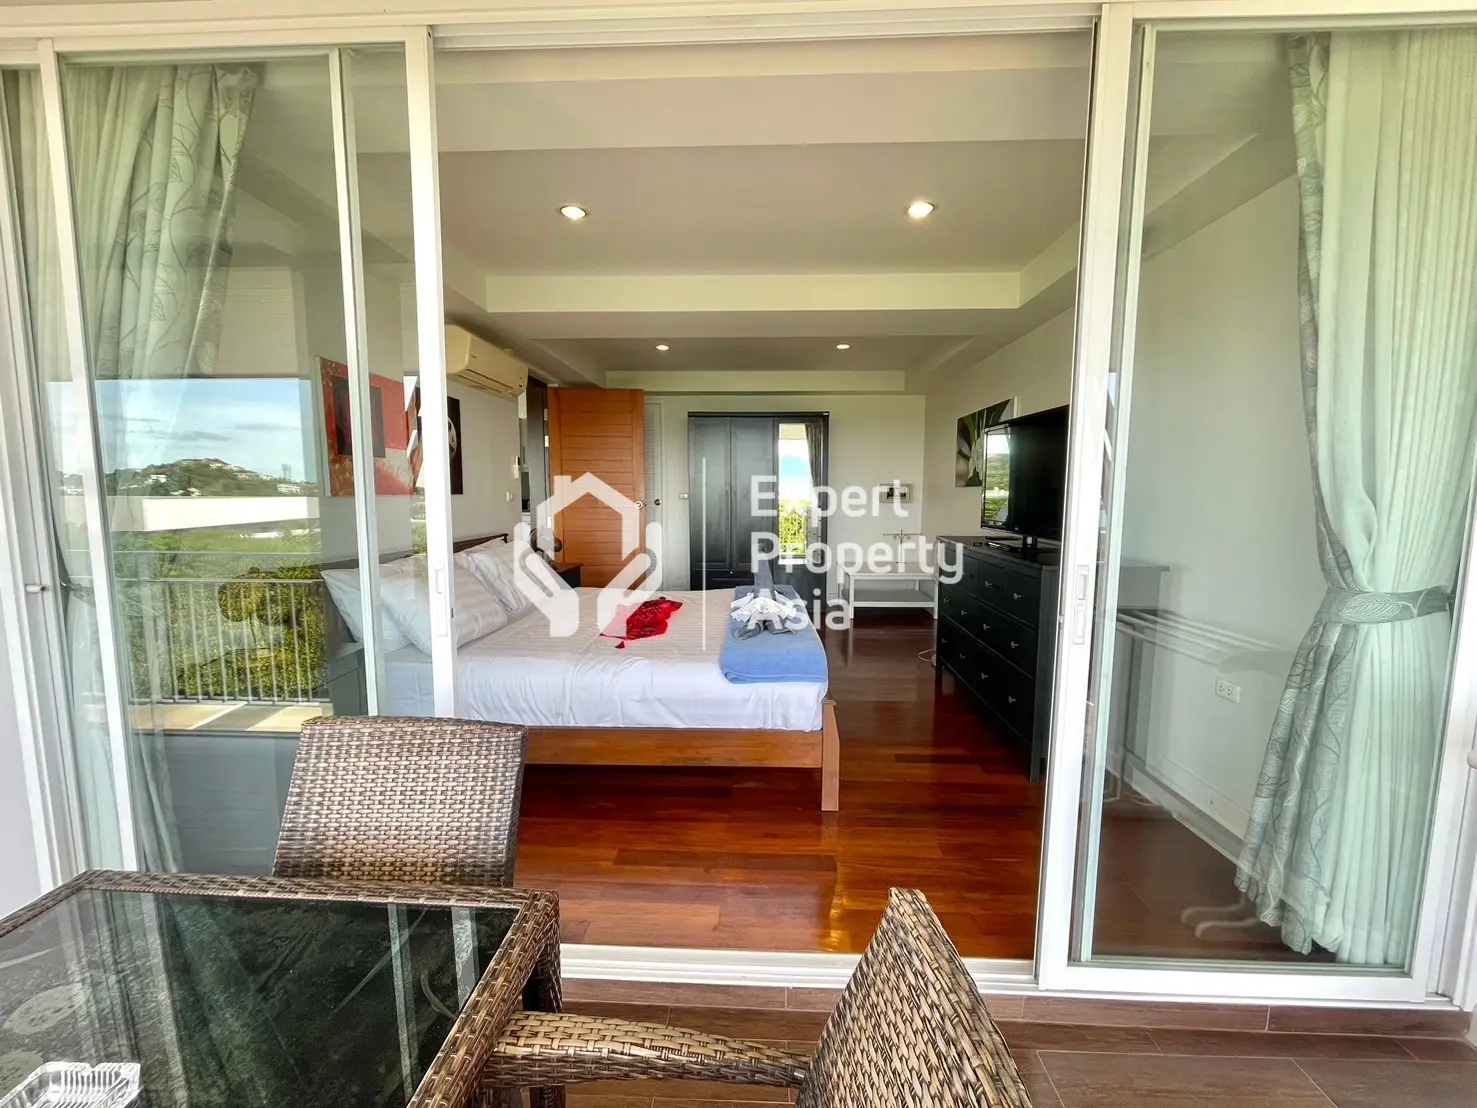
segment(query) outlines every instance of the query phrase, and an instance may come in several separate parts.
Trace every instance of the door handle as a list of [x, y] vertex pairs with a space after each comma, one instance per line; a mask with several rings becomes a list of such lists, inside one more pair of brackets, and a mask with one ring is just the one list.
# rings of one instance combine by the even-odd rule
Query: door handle
[[48, 586], [43, 583], [24, 583], [23, 590], [25, 594], [32, 595], [42, 594], [48, 591]]
[[1090, 567], [1084, 563], [1077, 567], [1073, 601], [1072, 640], [1075, 644], [1083, 644], [1087, 641], [1088, 619], [1088, 594]]

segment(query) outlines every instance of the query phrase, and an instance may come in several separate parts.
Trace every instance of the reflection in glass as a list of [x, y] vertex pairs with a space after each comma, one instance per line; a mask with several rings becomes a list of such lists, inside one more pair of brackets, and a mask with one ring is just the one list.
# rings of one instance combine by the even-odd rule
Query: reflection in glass
[[1459, 578], [1477, 429], [1477, 106], [1477, 30], [1436, 29], [1298, 34], [1162, 33], [1158, 38], [1144, 192], [1145, 220], [1130, 384], [1113, 456], [1122, 497], [1114, 605], [1102, 605], [1094, 656], [1100, 690], [1094, 789], [1104, 788], [1100, 819], [1085, 830], [1097, 864], [1080, 873], [1078, 945], [1082, 957], [1143, 955], [1404, 968], [1413, 948], [1450, 675], [1451, 600]]
[[245, 900], [227, 897], [83, 890], [0, 940], [0, 1092], [14, 1088], [43, 1060], [132, 1061], [142, 1065], [143, 1103], [152, 1106], [222, 1104], [270, 1107], [285, 1104], [404, 1105], [440, 1049], [466, 997], [458, 969], [457, 927], [467, 921], [474, 980], [491, 963], [515, 916], [514, 909], [454, 909], [336, 901]]
[[[403, 391], [402, 256], [389, 251], [399, 210], [373, 196], [378, 265], [394, 277], [365, 292], [370, 441], [355, 443], [346, 409], [350, 335], [346, 320], [328, 57], [316, 56], [214, 64], [62, 64], [62, 81], [95, 423], [87, 427], [67, 355], [44, 119], [31, 75], [12, 75], [7, 84], [10, 136], [31, 292], [39, 399], [57, 491], [55, 521], [69, 637], [75, 741], [90, 864], [119, 864], [119, 832], [111, 795], [127, 772], [142, 863], [153, 869], [261, 870], [269, 866], [297, 729], [312, 716], [368, 709], [354, 465], [374, 466], [373, 486], [404, 558], [412, 547], [411, 415]], [[92, 586], [106, 559], [112, 575], [130, 746], [129, 766], [115, 765], [108, 744]], [[376, 55], [386, 75], [368, 147], [384, 158], [404, 126], [403, 53], [389, 49]], [[88, 436], [96, 435], [110, 551], [87, 551], [83, 474]]]
[[982, 481], [982, 497], [981, 528], [1000, 527], [1007, 523], [1010, 501], [1011, 475], [1010, 434], [1004, 426], [997, 425], [986, 431], [984, 438], [984, 452], [985, 460]]

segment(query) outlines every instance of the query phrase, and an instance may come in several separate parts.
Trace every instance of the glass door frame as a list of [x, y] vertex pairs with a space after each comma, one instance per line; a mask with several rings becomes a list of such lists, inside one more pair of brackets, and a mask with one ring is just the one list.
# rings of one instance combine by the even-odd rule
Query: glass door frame
[[[48, 741], [49, 737], [69, 732], [71, 724], [67, 677], [62, 659], [65, 648], [59, 591], [53, 578], [45, 471], [44, 446], [34, 438], [36, 404], [30, 371], [32, 355], [26, 279], [21, 265], [20, 220], [16, 210], [10, 129], [0, 127], [0, 297], [0, 346], [9, 356], [12, 370], [0, 384], [0, 454], [10, 478], [0, 490], [0, 544], [6, 549], [0, 560], [0, 613], [10, 630], [10, 673], [39, 868], [43, 877], [57, 884], [83, 868], [80, 850], [83, 838], [76, 792], [77, 778], [69, 746]], [[9, 111], [8, 95], [0, 89], [0, 110]], [[36, 68], [34, 57], [30, 66], [6, 67], [13, 70]]]
[[[130, 775], [128, 707], [117, 636], [117, 614], [90, 361], [85, 332], [82, 285], [62, 98], [61, 67], [69, 57], [126, 64], [159, 58], [269, 57], [308, 51], [325, 59], [331, 95], [346, 335], [350, 367], [362, 387], [350, 389], [351, 420], [356, 443], [370, 442], [368, 380], [362, 368], [365, 357], [362, 255], [351, 95], [343, 51], [353, 47], [402, 47], [406, 73], [418, 358], [419, 366], [445, 365], [444, 323], [435, 127], [435, 85], [430, 27], [312, 30], [297, 32], [211, 32], [174, 35], [38, 39], [33, 55], [8, 50], [0, 60], [10, 68], [39, 68], [59, 244], [62, 304], [79, 421], [89, 429], [77, 442], [82, 463], [83, 507], [93, 559], [106, 716], [123, 868], [139, 865], [133, 817], [134, 790]], [[454, 715], [456, 699], [455, 642], [451, 635], [453, 602], [448, 408], [445, 373], [420, 373], [425, 509], [435, 715]], [[379, 564], [373, 472], [355, 459], [356, 521], [366, 634], [366, 682], [371, 712], [384, 710], [383, 661], [377, 583]], [[40, 751], [42, 764], [71, 766], [65, 719], [50, 721], [33, 711], [44, 723], [30, 749]], [[75, 820], [48, 819], [56, 856], [78, 869], [86, 851]], [[21, 274], [10, 189], [10, 162], [0, 182], [8, 187], [0, 212], [8, 231], [0, 239], [7, 278]], [[31, 529], [37, 543], [47, 541], [39, 487], [31, 489]], [[12, 372], [25, 381], [33, 380], [30, 350], [13, 335], [10, 346], [22, 354]], [[25, 313], [18, 282], [5, 281], [10, 317]], [[13, 486], [36, 483], [36, 476], [12, 475]], [[50, 640], [59, 642], [60, 626], [53, 613]], [[35, 637], [16, 643], [16, 649], [30, 649]], [[29, 791], [45, 798], [40, 782]], [[32, 453], [40, 449], [39, 440], [26, 445]], [[75, 775], [64, 771], [75, 793]]]
[[[1467, 758], [1477, 726], [1477, 681], [1454, 678], [1446, 721], [1415, 949], [1407, 971], [1397, 974], [1227, 962], [1188, 963], [1146, 959], [1076, 959], [1073, 948], [1076, 877], [1096, 860], [1080, 829], [1084, 807], [1094, 807], [1082, 788], [1099, 774], [1092, 674], [1093, 627], [1102, 614], [1096, 600], [1100, 557], [1110, 576], [1101, 595], [1111, 597], [1116, 534], [1121, 522], [1123, 466], [1113, 468], [1113, 488], [1103, 487], [1105, 459], [1115, 446], [1107, 425], [1110, 380], [1117, 369], [1118, 441], [1123, 441], [1131, 381], [1148, 105], [1152, 90], [1155, 34], [1161, 29], [1268, 30], [1477, 22], [1474, 0], [1361, 3], [1356, 0], [1155, 0], [1149, 3], [1106, 3], [1096, 45], [1074, 355], [1068, 485], [1062, 549], [1062, 574], [1039, 916], [1036, 974], [1043, 990], [1288, 1002], [1414, 1003], [1464, 993], [1463, 978], [1475, 976], [1464, 948], [1473, 940], [1477, 920], [1450, 918], [1466, 909], [1472, 882], [1470, 847], [1463, 844], [1463, 814], [1474, 815]], [[1477, 673], [1477, 576], [1467, 566], [1457, 587], [1452, 669], [1456, 675]], [[1477, 511], [1469, 519], [1465, 563], [1477, 549]], [[1106, 510], [1108, 550], [1100, 552]]]

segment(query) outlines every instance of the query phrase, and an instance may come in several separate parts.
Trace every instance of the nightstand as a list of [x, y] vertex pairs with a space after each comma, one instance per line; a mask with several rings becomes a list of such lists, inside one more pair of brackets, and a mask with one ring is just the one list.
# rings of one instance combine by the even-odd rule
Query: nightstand
[[572, 588], [581, 588], [581, 577], [582, 563], [555, 561], [550, 564], [556, 573]]

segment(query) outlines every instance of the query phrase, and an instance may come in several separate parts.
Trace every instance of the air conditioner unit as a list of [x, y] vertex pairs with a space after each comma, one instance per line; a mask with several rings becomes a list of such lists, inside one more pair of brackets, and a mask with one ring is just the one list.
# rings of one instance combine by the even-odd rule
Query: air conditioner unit
[[446, 325], [445, 340], [448, 378], [457, 380], [503, 397], [516, 397], [527, 389], [528, 367], [512, 355], [456, 325]]

